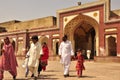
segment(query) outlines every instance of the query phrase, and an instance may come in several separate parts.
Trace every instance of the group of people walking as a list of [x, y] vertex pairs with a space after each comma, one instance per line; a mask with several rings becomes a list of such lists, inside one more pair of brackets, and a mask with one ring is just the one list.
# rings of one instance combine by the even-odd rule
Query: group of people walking
[[31, 40], [32, 40], [33, 43], [32, 43], [30, 48], [26, 55], [26, 59], [28, 59], [24, 61], [26, 61], [25, 64], [26, 62], [25, 66], [26, 64], [25, 68], [26, 66], [26, 72], [25, 77], [27, 77], [29, 71], [33, 74], [30, 76], [35, 78], [36, 80], [38, 75], [39, 76], [40, 76], [40, 72], [43, 70], [44, 72], [46, 69], [47, 64], [48, 64], [49, 50], [47, 46], [46, 42], [43, 42], [42, 47], [38, 40], [38, 36], [34, 35], [36, 36], [32, 36]]
[[[25, 77], [26, 75], [26, 78], [29, 72], [33, 73], [32, 74], [31, 77], [34, 77], [36, 80], [37, 76], [39, 76], [41, 71], [43, 70], [44, 72], [46, 69], [46, 67], [48, 63], [48, 60], [47, 62], [49, 55], [49, 50], [46, 43], [44, 42], [42, 45], [42, 47], [38, 40], [38, 36], [34, 35], [33, 37], [32, 35], [31, 41], [32, 39], [32, 43], [30, 47], [30, 48], [25, 57], [26, 57], [25, 63], [24, 66], [26, 69]], [[4, 42], [4, 44], [1, 51], [2, 53], [2, 55], [0, 57], [0, 80], [2, 80], [4, 76], [3, 73], [4, 75], [4, 71], [9, 71], [12, 76], [13, 76], [13, 80], [16, 80], [17, 73], [17, 69], [18, 65], [14, 50], [13, 46], [10, 42], [9, 38], [7, 37], [5, 37]]]
[[[46, 67], [48, 63], [49, 54], [49, 50], [46, 43], [44, 42], [41, 47], [41, 45], [38, 40], [39, 40], [37, 35], [33, 35], [31, 39], [32, 41], [30, 48], [26, 54], [25, 62], [23, 66], [27, 69], [26, 70], [25, 77], [27, 77], [28, 73], [31, 72], [31, 77], [34, 77], [36, 80], [39, 75], [40, 77], [40, 73], [43, 69], [44, 72], [46, 69]], [[59, 50], [60, 63], [64, 64], [63, 65], [64, 71], [63, 75], [65, 76], [63, 77], [68, 77], [69, 75], [69, 71], [71, 60], [71, 59], [75, 59], [77, 60], [76, 67], [78, 77], [81, 77], [82, 75], [82, 70], [85, 70], [84, 63], [84, 58], [82, 54], [82, 49], [79, 48], [77, 51], [77, 56], [74, 56], [74, 52], [73, 51], [71, 42], [67, 39], [67, 35], [64, 35], [63, 39], [62, 37], [62, 42], [60, 43]], [[2, 52], [2, 56], [0, 56], [0, 80], [4, 79], [3, 78], [3, 75], [4, 71], [9, 71], [11, 75], [12, 75], [14, 80], [16, 79], [17, 73], [17, 66], [18, 66], [16, 58], [14, 53], [14, 49], [8, 37], [7, 36], [4, 40], [4, 45], [1, 51]]]

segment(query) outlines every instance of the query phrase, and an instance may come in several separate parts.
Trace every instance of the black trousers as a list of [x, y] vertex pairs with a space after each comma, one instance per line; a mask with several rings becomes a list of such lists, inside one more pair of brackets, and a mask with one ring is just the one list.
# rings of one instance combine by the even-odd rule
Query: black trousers
[[42, 70], [42, 66], [39, 62], [38, 71], [39, 74]]

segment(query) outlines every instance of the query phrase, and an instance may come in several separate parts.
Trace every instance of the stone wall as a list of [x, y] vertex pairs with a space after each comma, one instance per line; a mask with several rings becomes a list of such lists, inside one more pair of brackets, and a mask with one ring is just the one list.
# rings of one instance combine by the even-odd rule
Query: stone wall
[[54, 27], [52, 26], [56, 25], [56, 17], [50, 16], [48, 17], [46, 17], [32, 20], [26, 21], [15, 21], [17, 20], [7, 22], [1, 23], [0, 24], [1, 27], [5, 27], [8, 32], [11, 31], [15, 31], [28, 29], [41, 28], [45, 28]]

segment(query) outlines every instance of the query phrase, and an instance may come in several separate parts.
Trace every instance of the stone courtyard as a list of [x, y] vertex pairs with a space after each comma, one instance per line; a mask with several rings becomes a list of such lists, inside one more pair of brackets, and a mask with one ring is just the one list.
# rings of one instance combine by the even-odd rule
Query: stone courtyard
[[[47, 70], [45, 72], [41, 72], [41, 76], [36, 79], [39, 80], [120, 80], [120, 63], [116, 63], [110, 62], [112, 63], [108, 62], [109, 63], [105, 62], [104, 63], [102, 62], [86, 61], [85, 61], [84, 65], [85, 63], [85, 67], [86, 69], [87, 70], [83, 71], [83, 77], [79, 78], [77, 77], [75, 69], [75, 65], [76, 61], [72, 61], [71, 63], [70, 70], [70, 76], [66, 78], [63, 77], [63, 70], [62, 65], [58, 62], [60, 61], [49, 61], [48, 63]], [[19, 66], [17, 70], [18, 70], [18, 73], [17, 80], [35, 80], [30, 78], [31, 73], [30, 72], [27, 78], [25, 78], [25, 69], [21, 66], [23, 62], [23, 60], [19, 59], [17, 59]], [[5, 72], [4, 75], [4, 80], [12, 80], [12, 76], [7, 72]]]

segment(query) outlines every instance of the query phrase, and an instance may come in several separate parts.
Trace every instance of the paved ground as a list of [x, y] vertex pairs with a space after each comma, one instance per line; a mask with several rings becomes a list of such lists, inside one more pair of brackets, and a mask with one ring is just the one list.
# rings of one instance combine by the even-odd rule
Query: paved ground
[[[41, 76], [36, 80], [120, 80], [120, 63], [103, 63], [91, 61], [89, 61], [91, 62], [87, 61], [85, 63], [86, 70], [84, 71], [83, 72], [83, 77], [79, 78], [77, 77], [75, 69], [75, 63], [77, 62], [73, 61], [72, 61], [70, 69], [70, 77], [64, 78], [63, 76], [63, 72], [62, 72], [63, 70], [62, 65], [58, 62], [60, 61], [49, 61], [49, 63], [47, 67], [47, 70], [45, 72], [41, 72]], [[17, 80], [32, 80], [34, 79], [30, 79], [30, 75], [32, 74], [29, 74], [28, 78], [26, 78], [24, 77], [25, 71], [21, 66], [21, 65], [23, 62], [23, 60], [20, 60], [18, 59], [19, 66], [17, 70], [18, 70], [18, 73]], [[4, 80], [12, 80], [12, 76], [7, 72], [5, 72], [4, 75]]]

